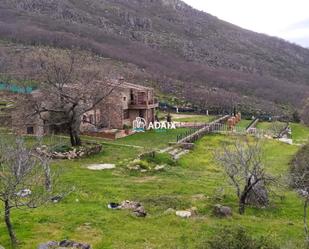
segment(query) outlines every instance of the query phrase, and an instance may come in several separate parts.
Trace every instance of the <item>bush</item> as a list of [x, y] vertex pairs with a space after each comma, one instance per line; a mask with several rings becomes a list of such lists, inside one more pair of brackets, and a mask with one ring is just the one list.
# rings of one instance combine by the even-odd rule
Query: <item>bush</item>
[[52, 148], [52, 152], [63, 153], [68, 152], [72, 150], [72, 147], [71, 147], [67, 145], [63, 144], [64, 145], [58, 145]]
[[164, 165], [162, 164], [171, 165], [175, 165], [175, 162], [168, 153], [160, 153], [155, 152], [151, 153], [148, 153], [141, 156], [142, 161], [143, 160], [146, 160], [147, 162], [152, 163], [158, 165]]
[[[309, 171], [309, 144], [308, 144], [302, 148], [295, 156], [292, 161], [290, 167], [291, 183], [291, 187], [296, 188], [300, 186], [300, 182], [299, 176], [303, 175], [304, 173]], [[309, 183], [309, 177], [308, 179], [301, 179], [302, 182], [303, 180], [307, 187]], [[308, 177], [308, 174], [306, 174], [307, 175]]]
[[258, 239], [254, 239], [253, 237], [249, 235], [243, 227], [229, 228], [226, 227], [216, 233], [216, 235], [210, 240], [200, 247], [200, 249], [257, 249], [281, 249], [276, 245], [269, 239], [262, 237]]

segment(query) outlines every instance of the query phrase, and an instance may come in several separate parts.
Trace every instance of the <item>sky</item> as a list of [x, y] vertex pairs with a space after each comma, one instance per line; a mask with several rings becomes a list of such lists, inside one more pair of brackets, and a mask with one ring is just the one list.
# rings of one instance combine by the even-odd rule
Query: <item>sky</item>
[[221, 19], [247, 29], [266, 34], [279, 37], [305, 47], [309, 47], [309, 0], [182, 0], [185, 2], [195, 8], [211, 14]]

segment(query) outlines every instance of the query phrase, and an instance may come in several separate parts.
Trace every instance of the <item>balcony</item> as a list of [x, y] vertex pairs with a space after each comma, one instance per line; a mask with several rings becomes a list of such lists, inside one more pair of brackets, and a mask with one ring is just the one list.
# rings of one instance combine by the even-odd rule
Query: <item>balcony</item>
[[129, 105], [129, 109], [138, 109], [136, 110], [143, 109], [151, 109], [156, 108], [160, 105], [159, 104], [157, 99], [147, 100], [142, 100], [138, 99], [136, 100], [132, 100]]

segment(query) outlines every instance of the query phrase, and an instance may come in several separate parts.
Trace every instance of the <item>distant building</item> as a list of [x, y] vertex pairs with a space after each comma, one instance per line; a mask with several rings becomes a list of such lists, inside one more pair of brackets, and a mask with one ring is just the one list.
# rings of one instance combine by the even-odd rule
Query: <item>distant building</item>
[[[155, 121], [155, 110], [158, 106], [158, 103], [155, 98], [153, 88], [146, 87], [126, 82], [121, 82], [121, 84], [117, 84], [112, 92], [102, 103], [97, 105], [94, 109], [84, 114], [81, 118], [81, 132], [86, 134], [99, 135], [109, 130], [115, 129], [120, 130], [127, 129], [132, 126], [133, 122], [137, 117], [141, 117], [145, 119], [147, 123]], [[25, 105], [23, 101], [17, 103], [15, 108], [12, 112], [12, 127], [15, 132], [21, 134], [26, 134], [41, 135], [65, 131], [66, 127], [60, 127], [53, 125], [47, 125], [39, 115], [33, 115], [34, 111], [34, 107], [30, 105]], [[35, 90], [28, 94], [23, 94], [22, 99], [28, 98], [35, 98], [40, 95], [40, 90]], [[45, 115], [49, 115], [46, 112]]]

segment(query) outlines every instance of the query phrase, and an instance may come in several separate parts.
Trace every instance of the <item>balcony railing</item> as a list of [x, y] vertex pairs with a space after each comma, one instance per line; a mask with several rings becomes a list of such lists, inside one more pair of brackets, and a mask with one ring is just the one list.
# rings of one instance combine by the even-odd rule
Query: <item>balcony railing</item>
[[137, 100], [132, 100], [129, 105], [129, 107], [134, 108], [153, 108], [158, 107], [158, 100], [156, 99], [149, 100], [145, 100], [135, 99]]

